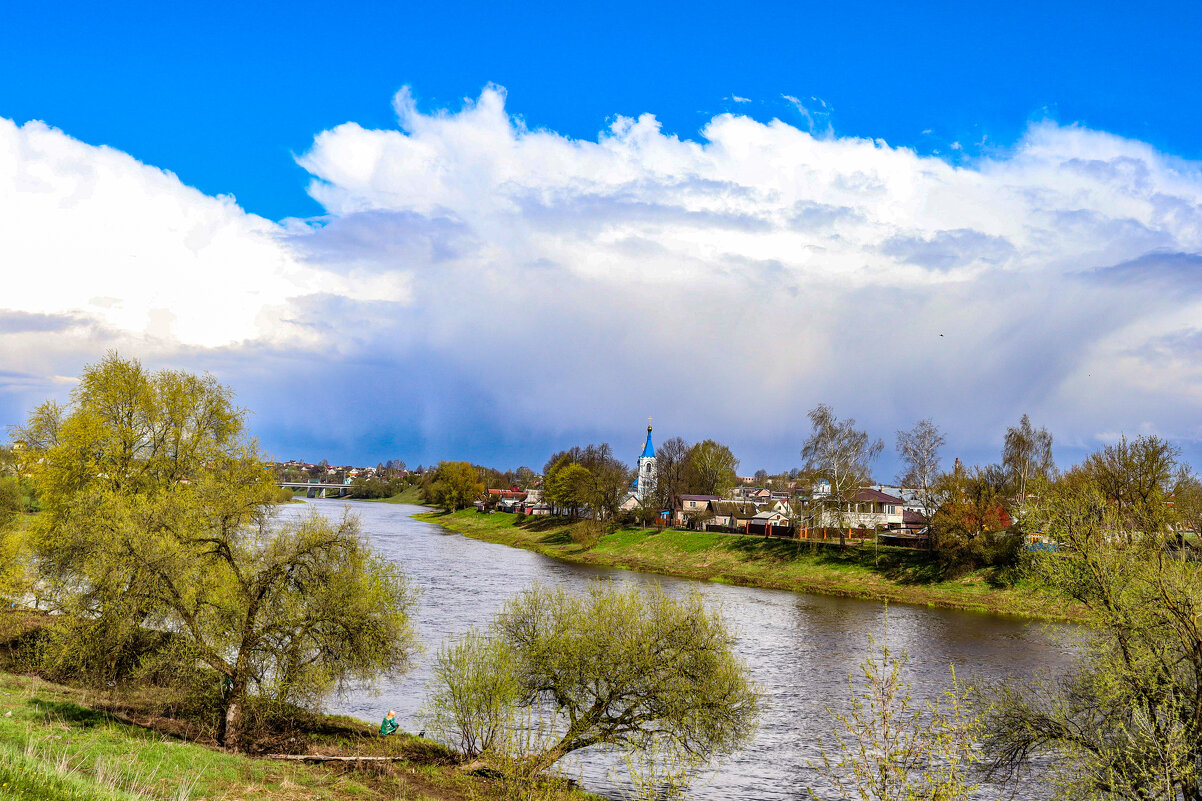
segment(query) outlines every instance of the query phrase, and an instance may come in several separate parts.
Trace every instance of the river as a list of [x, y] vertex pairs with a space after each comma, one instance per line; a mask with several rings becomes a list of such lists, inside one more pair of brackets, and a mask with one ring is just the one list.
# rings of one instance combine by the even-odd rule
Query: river
[[[904, 605], [725, 585], [572, 564], [520, 549], [475, 540], [411, 518], [419, 507], [332, 500], [307, 501], [308, 505], [333, 518], [348, 508], [358, 515], [377, 552], [398, 563], [422, 593], [416, 623], [424, 649], [414, 669], [397, 681], [384, 681], [331, 700], [330, 710], [377, 723], [387, 709], [396, 709], [403, 729], [416, 732], [422, 728], [419, 715], [432, 657], [440, 642], [487, 623], [505, 600], [535, 582], [578, 588], [595, 579], [661, 584], [669, 594], [696, 589], [719, 608], [738, 634], [737, 649], [769, 703], [752, 745], [729, 760], [690, 795], [697, 799], [808, 799], [807, 786], [826, 796], [826, 784], [810, 764], [819, 762], [818, 737], [830, 740], [831, 719], [826, 707], [843, 707], [848, 696], [848, 677], [870, 652], [869, 636], [910, 657], [905, 674], [917, 700], [933, 698], [948, 686], [950, 664], [962, 680], [1004, 680], [1062, 667], [1071, 659], [1057, 627], [1015, 618]], [[590, 790], [617, 798], [614, 764], [605, 756], [586, 756], [567, 770]], [[1032, 782], [1018, 791], [1018, 798], [1042, 796]], [[306, 509], [293, 504], [285, 514], [302, 514]]]

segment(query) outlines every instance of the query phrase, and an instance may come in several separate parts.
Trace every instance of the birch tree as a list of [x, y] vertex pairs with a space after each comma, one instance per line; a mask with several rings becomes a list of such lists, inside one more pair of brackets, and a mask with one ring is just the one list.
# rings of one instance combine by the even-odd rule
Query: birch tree
[[1053, 435], [1045, 428], [1034, 429], [1028, 415], [1024, 414], [1018, 425], [1007, 429], [1003, 450], [1003, 466], [1010, 478], [1017, 497], [1017, 512], [1020, 519], [1026, 515], [1027, 497], [1034, 482], [1050, 480], [1055, 472], [1055, 465], [1052, 451]]
[[904, 487], [914, 487], [918, 489], [924, 509], [924, 515], [929, 521], [936, 506], [933, 495], [936, 479], [940, 470], [940, 459], [939, 452], [946, 439], [929, 418], [918, 421], [910, 431], [898, 430], [896, 449], [904, 467], [896, 479]]
[[816, 476], [826, 479], [830, 485], [830, 496], [819, 501], [823, 511], [824, 525], [832, 518], [839, 528], [841, 545], [845, 545], [845, 534], [849, 508], [856, 489], [871, 482], [871, 465], [878, 458], [884, 447], [880, 439], [872, 440], [867, 433], [856, 429], [854, 419], [839, 420], [829, 405], [821, 403], [807, 414], [813, 428], [810, 437], [805, 441], [801, 453], [806, 469]]

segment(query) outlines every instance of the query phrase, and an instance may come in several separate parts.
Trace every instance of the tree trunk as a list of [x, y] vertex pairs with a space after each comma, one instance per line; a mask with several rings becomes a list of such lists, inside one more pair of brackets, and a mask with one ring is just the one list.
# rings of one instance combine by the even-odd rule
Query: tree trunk
[[246, 688], [246, 678], [239, 678], [234, 680], [225, 696], [223, 713], [219, 722], [218, 733], [218, 742], [221, 746], [234, 750], [242, 750], [242, 722]]

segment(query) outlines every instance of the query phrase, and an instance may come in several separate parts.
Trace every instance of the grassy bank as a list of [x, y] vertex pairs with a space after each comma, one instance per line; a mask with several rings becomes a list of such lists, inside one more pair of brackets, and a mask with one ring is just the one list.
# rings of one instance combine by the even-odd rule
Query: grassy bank
[[990, 568], [950, 578], [927, 553], [909, 549], [882, 547], [875, 551], [871, 543], [841, 549], [834, 545], [709, 532], [626, 529], [593, 540], [577, 531], [579, 525], [548, 518], [521, 518], [505, 513], [481, 514], [472, 509], [450, 514], [427, 512], [414, 516], [478, 539], [527, 549], [575, 562], [616, 567], [731, 584], [800, 591], [1055, 620], [1077, 619], [1077, 609], [1024, 580], [1012, 584]]
[[[180, 735], [188, 730], [188, 722], [147, 716], [134, 698], [116, 703], [102, 695], [0, 672], [0, 799], [30, 801], [121, 801], [205, 799], [272, 801], [349, 801], [361, 799], [407, 799], [431, 801], [500, 801], [507, 796], [496, 781], [461, 772], [448, 752], [430, 741], [408, 736], [379, 738], [371, 726], [346, 718], [319, 717], [311, 730], [294, 733], [287, 744], [289, 752], [400, 757], [398, 761], [321, 766], [231, 754]], [[596, 797], [569, 791], [558, 796], [563, 801], [585, 801]]]
[[423, 504], [420, 495], [420, 490], [418, 486], [413, 485], [406, 488], [402, 493], [388, 498], [372, 499], [364, 499], [372, 502], [402, 504], [419, 505]]

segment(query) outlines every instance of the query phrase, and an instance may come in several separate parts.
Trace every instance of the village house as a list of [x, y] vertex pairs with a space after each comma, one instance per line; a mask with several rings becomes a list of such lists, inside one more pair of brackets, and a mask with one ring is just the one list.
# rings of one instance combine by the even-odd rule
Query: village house
[[739, 527], [735, 524], [741, 520], [748, 520], [760, 511], [753, 503], [727, 500], [715, 500], [709, 502], [710, 509], [713, 513], [713, 518], [709, 520], [707, 526], [711, 526], [734, 530]]
[[844, 503], [841, 513], [837, 513], [834, 509], [819, 507], [806, 523], [812, 527], [844, 527], [862, 529], [901, 529], [904, 523], [903, 516], [904, 501], [900, 498], [868, 487], [856, 491], [848, 501]]
[[674, 518], [674, 525], [683, 526], [691, 518], [695, 519], [706, 515], [710, 511], [709, 502], [723, 500], [717, 496], [711, 495], [682, 495], [677, 497]]

